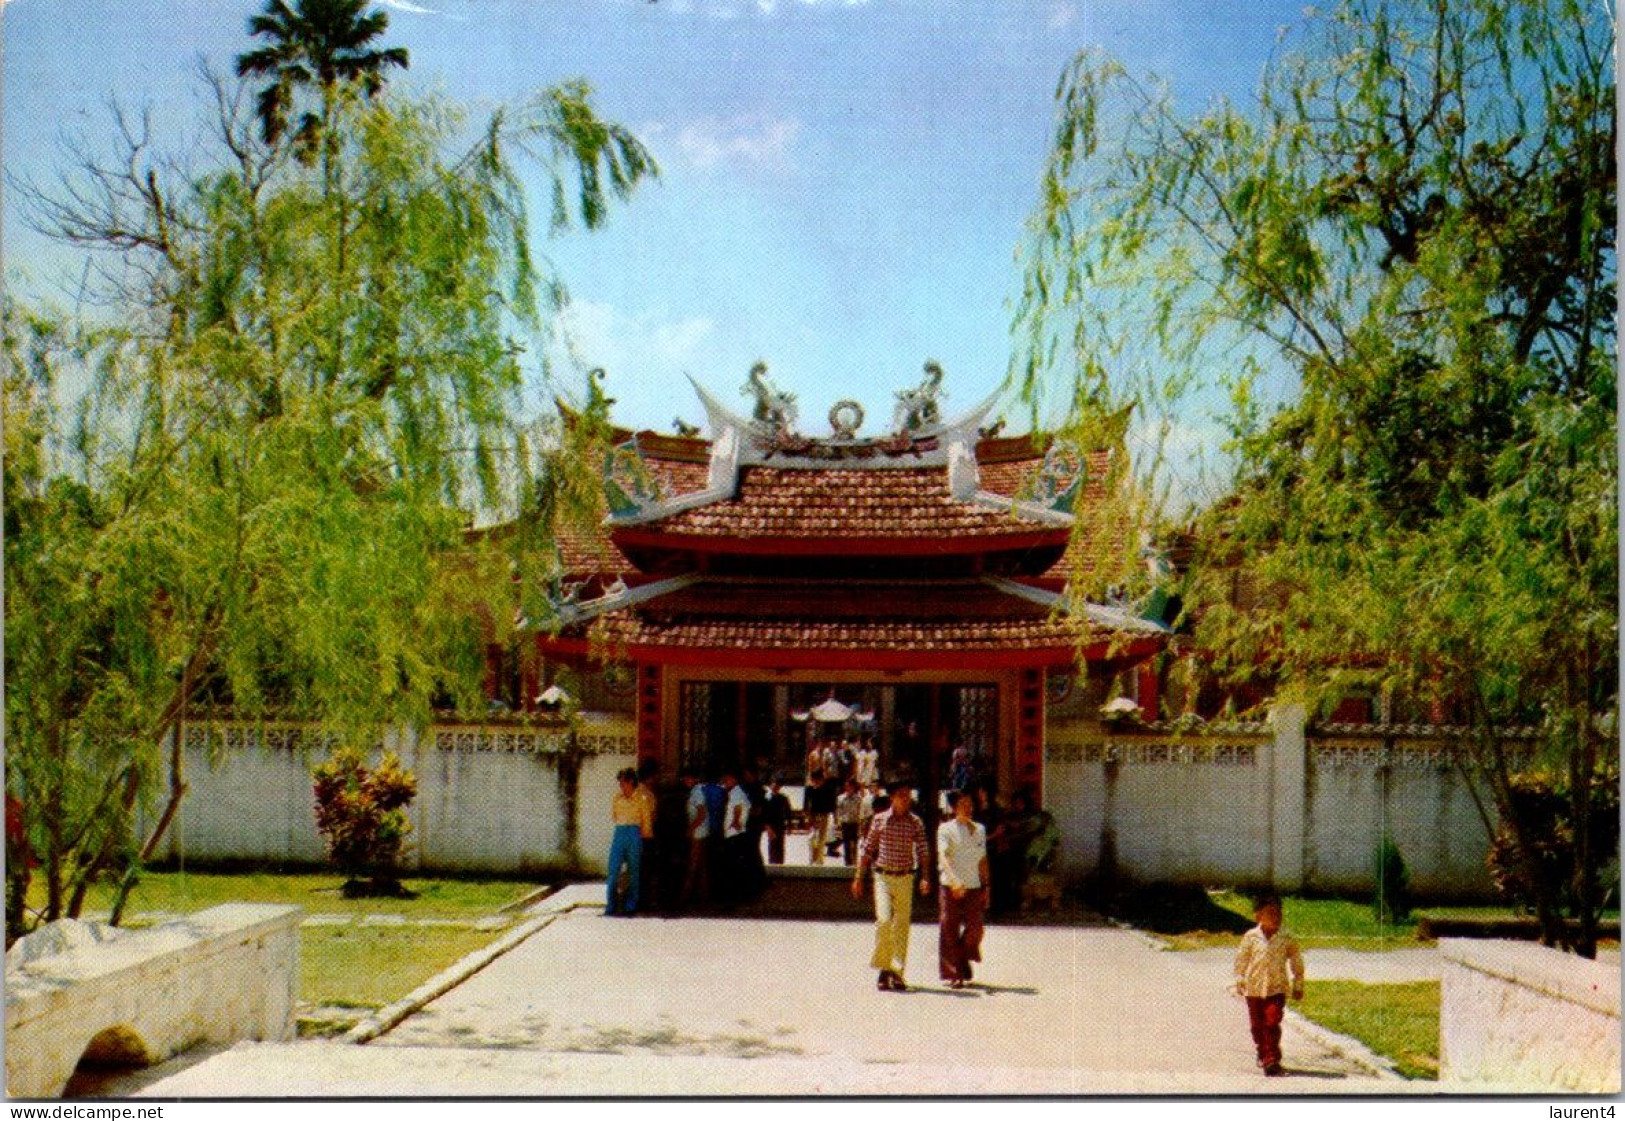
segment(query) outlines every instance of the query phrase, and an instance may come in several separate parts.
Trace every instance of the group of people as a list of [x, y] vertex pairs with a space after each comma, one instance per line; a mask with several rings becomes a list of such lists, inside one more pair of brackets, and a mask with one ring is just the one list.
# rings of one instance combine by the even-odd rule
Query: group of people
[[[939, 977], [953, 989], [968, 986], [981, 959], [984, 920], [1001, 880], [1035, 870], [1054, 856], [1054, 820], [1018, 790], [1009, 811], [1001, 813], [987, 788], [953, 790], [945, 799], [952, 814], [937, 827], [935, 847], [928, 844], [926, 825], [913, 810], [913, 786], [905, 781], [892, 782], [883, 800], [872, 801], [853, 775], [841, 775], [843, 798], [854, 797], [866, 810], [849, 832], [842, 817], [842, 846], [856, 869], [850, 892], [860, 900], [872, 878], [876, 924], [872, 965], [881, 991], [904, 991], [913, 896], [939, 891]], [[677, 905], [736, 901], [760, 891], [765, 881], [760, 842], [766, 836], [771, 860], [781, 863], [792, 810], [777, 773], [765, 787], [757, 783], [754, 768], [723, 768], [713, 782], [690, 770], [684, 771], [680, 819], [685, 859]], [[661, 795], [657, 765], [647, 760], [640, 768], [621, 770], [611, 808], [613, 829], [609, 859], [607, 915], [634, 916], [645, 902], [654, 903], [676, 850], [670, 825], [674, 801]], [[1297, 941], [1282, 928], [1281, 902], [1268, 896], [1255, 905], [1256, 925], [1243, 936], [1234, 964], [1235, 992], [1245, 999], [1259, 1066], [1268, 1077], [1282, 1074], [1281, 1027], [1287, 997], [1303, 999], [1304, 962]], [[832, 770], [820, 769], [818, 786], [829, 785]]]
[[[922, 819], [912, 811], [913, 791], [907, 782], [892, 784], [887, 807], [875, 815], [863, 837], [851, 890], [854, 898], [862, 899], [871, 869], [876, 919], [875, 946], [870, 965], [878, 971], [877, 988], [883, 991], [906, 991], [905, 974], [914, 891], [923, 896], [932, 891], [932, 854]], [[986, 826], [974, 819], [976, 799], [970, 791], [954, 791], [948, 798], [954, 814], [938, 826], [934, 856], [939, 890], [939, 974], [953, 988], [962, 988], [973, 980], [973, 962], [980, 962], [984, 920], [992, 879]]]
[[879, 784], [879, 752], [866, 737], [855, 742], [850, 740], [813, 742], [807, 752], [803, 810], [809, 829], [810, 863], [821, 865], [831, 856], [840, 853], [849, 866], [855, 862], [855, 852], [859, 837], [874, 813], [874, 803], [881, 794]]
[[971, 815], [986, 831], [990, 865], [995, 885], [988, 899], [988, 913], [996, 915], [1013, 913], [1021, 909], [1023, 885], [1031, 874], [1051, 871], [1059, 854], [1060, 834], [1052, 814], [1036, 806], [1031, 795], [1021, 788], [1014, 792], [1007, 806], [1000, 801], [989, 784], [979, 782], [963, 791], [971, 795]]
[[[872, 869], [876, 929], [871, 967], [877, 970], [877, 988], [883, 991], [907, 991], [905, 976], [913, 894], [928, 895], [933, 884], [932, 858], [923, 821], [912, 810], [912, 789], [904, 782], [891, 786], [890, 805], [875, 816], [863, 840], [851, 894], [861, 900]], [[935, 851], [939, 908], [938, 975], [952, 988], [963, 988], [973, 979], [973, 963], [980, 963], [985, 913], [996, 873], [992, 869], [987, 828], [976, 820], [977, 797], [960, 789], [947, 795], [953, 814], [938, 827]], [[1234, 963], [1234, 992], [1244, 998], [1259, 1067], [1266, 1076], [1282, 1076], [1281, 1026], [1287, 999], [1303, 1000], [1305, 972], [1302, 954], [1296, 939], [1282, 928], [1282, 906], [1275, 897], [1263, 897], [1253, 907], [1257, 924], [1243, 936]]]
[[743, 902], [760, 893], [767, 879], [761, 854], [765, 836], [771, 860], [781, 864], [793, 809], [777, 774], [768, 785], [759, 781], [759, 771], [750, 765], [722, 768], [709, 776], [685, 768], [679, 786], [660, 784], [658, 765], [647, 759], [638, 770], [626, 769], [617, 775], [619, 789], [611, 804], [613, 830], [609, 858], [606, 914], [627, 916], [654, 909], [670, 911]]

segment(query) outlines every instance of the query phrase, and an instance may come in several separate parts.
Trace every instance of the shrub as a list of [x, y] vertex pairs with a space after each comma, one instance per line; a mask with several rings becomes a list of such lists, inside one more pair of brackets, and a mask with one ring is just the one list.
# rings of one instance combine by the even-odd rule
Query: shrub
[[1379, 925], [1397, 925], [1409, 920], [1411, 908], [1408, 871], [1398, 847], [1391, 838], [1385, 836], [1374, 852], [1374, 878], [1373, 913]]
[[404, 769], [395, 753], [386, 753], [376, 768], [368, 770], [359, 751], [342, 747], [313, 771], [317, 826], [326, 844], [329, 859], [348, 877], [342, 891], [347, 897], [408, 894], [398, 879], [397, 863], [406, 838], [412, 827], [404, 811], [417, 792], [416, 776]]
[[[1531, 772], [1511, 775], [1512, 794], [1517, 812], [1527, 830], [1535, 861], [1545, 882], [1565, 885], [1558, 902], [1571, 915], [1579, 910], [1577, 863], [1572, 799], [1566, 775]], [[1619, 838], [1619, 773], [1615, 768], [1600, 766], [1591, 790], [1592, 861], [1597, 869], [1606, 869], [1617, 857]], [[1533, 912], [1535, 895], [1525, 865], [1519, 859], [1514, 833], [1504, 821], [1497, 828], [1488, 857], [1492, 877], [1501, 894], [1527, 912]], [[1607, 875], [1598, 875], [1592, 907], [1604, 905], [1613, 882]]]

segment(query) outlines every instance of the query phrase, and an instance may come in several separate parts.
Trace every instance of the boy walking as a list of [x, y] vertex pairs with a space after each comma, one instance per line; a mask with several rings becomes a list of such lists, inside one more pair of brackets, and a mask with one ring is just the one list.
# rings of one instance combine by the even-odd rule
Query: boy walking
[[1235, 962], [1235, 991], [1246, 999], [1252, 1036], [1257, 1050], [1258, 1062], [1266, 1076], [1282, 1076], [1280, 1039], [1288, 988], [1288, 970], [1290, 966], [1292, 1000], [1302, 1000], [1304, 993], [1304, 963], [1298, 944], [1291, 934], [1281, 929], [1282, 911], [1280, 902], [1272, 897], [1262, 897], [1256, 903], [1253, 911], [1258, 924], [1243, 936]]

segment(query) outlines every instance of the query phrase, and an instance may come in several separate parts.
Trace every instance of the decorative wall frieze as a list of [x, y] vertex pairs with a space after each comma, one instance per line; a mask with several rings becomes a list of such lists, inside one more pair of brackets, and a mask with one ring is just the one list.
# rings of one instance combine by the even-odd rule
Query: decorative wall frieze
[[1168, 741], [1152, 740], [1128, 741], [1050, 742], [1046, 748], [1046, 759], [1053, 763], [1156, 765], [1202, 765], [1252, 767], [1257, 765], [1259, 745], [1255, 743], [1183, 739]]
[[[312, 725], [290, 723], [270, 724], [253, 723], [197, 722], [184, 723], [183, 745], [188, 749], [218, 752], [264, 750], [294, 753], [307, 752], [327, 753], [341, 742], [340, 737], [330, 732], [324, 732]], [[375, 738], [369, 746], [370, 750], [381, 750], [382, 738]]]

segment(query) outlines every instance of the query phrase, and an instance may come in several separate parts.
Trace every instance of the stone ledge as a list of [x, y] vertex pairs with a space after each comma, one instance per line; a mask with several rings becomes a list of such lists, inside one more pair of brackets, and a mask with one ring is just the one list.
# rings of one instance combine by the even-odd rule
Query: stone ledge
[[193, 961], [227, 951], [229, 946], [207, 946], [211, 942], [228, 938], [248, 940], [270, 934], [291, 925], [297, 928], [303, 909], [283, 904], [224, 904], [150, 928], [131, 931], [114, 941], [41, 959], [16, 971], [5, 979], [7, 1007], [30, 995], [61, 990], [64, 985], [111, 978], [115, 975], [142, 969], [158, 956], [192, 951]]
[[130, 933], [111, 942], [68, 950], [7, 972], [5, 1001], [6, 1089], [10, 1096], [39, 1098], [59, 1095], [87, 1049], [98, 1054], [111, 1046], [123, 1062], [158, 1062], [198, 1043], [285, 1039], [291, 1036], [301, 909], [293, 906], [228, 903], [156, 928]]
[[1617, 968], [1539, 945], [1501, 942], [1485, 942], [1467, 939], [1442, 939], [1438, 946], [1445, 962], [1506, 981], [1548, 996], [1576, 1004], [1618, 1019], [1621, 1014], [1620, 972]]

